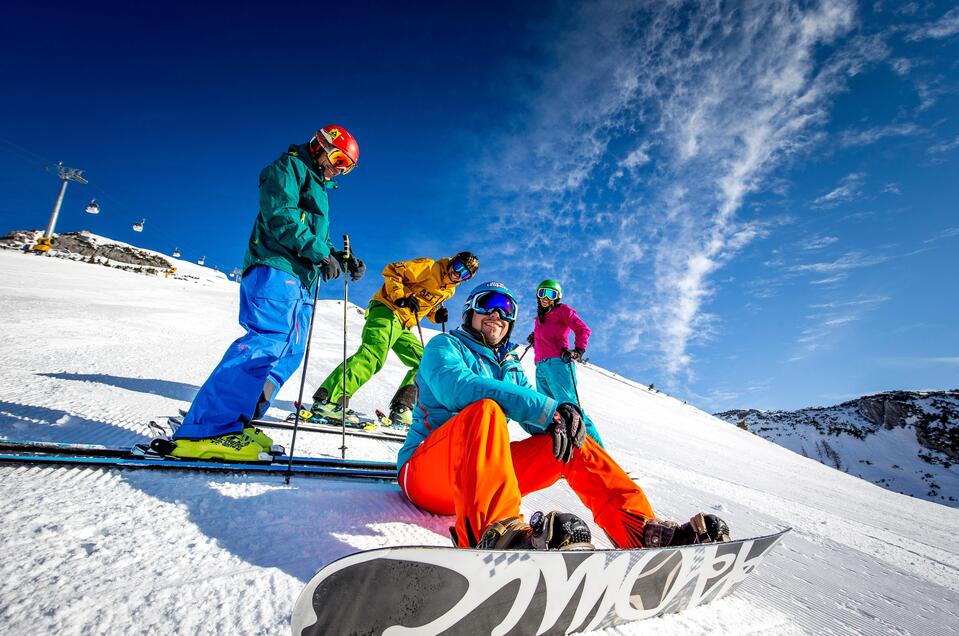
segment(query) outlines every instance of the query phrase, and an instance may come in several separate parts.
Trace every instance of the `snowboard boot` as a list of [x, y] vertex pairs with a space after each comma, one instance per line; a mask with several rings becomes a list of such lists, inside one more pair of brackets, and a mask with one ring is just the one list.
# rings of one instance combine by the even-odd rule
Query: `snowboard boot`
[[194, 440], [184, 439], [174, 439], [176, 446], [170, 454], [176, 457], [187, 459], [210, 459], [239, 462], [267, 462], [272, 461], [272, 456], [267, 452], [250, 436], [240, 432], [215, 437]]
[[393, 426], [402, 426], [409, 427], [412, 423], [412, 410], [417, 398], [417, 391], [415, 385], [411, 384], [399, 388], [390, 404], [389, 420]]
[[477, 549], [507, 549], [560, 550], [592, 549], [590, 528], [576, 515], [554, 511], [546, 514], [537, 511], [531, 517], [529, 525], [517, 516], [507, 518], [489, 525], [476, 545]]
[[691, 545], [701, 543], [721, 542], [730, 540], [728, 525], [718, 515], [698, 513], [687, 522], [682, 524], [672, 521], [654, 518], [647, 521], [644, 528], [644, 547], [651, 548]]

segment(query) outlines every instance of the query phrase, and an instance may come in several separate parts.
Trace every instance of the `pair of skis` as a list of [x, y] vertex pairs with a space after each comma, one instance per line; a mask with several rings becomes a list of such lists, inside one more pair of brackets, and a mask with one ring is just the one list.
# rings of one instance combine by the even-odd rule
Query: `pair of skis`
[[0, 463], [70, 466], [90, 466], [106, 468], [152, 469], [177, 471], [194, 470], [230, 473], [241, 472], [266, 474], [353, 478], [392, 481], [396, 479], [396, 466], [394, 462], [386, 462], [309, 457], [291, 457], [284, 455], [274, 455], [269, 461], [247, 462], [183, 459], [158, 451], [166, 440], [158, 438], [149, 444], [137, 444], [127, 447], [47, 442], [0, 440]]
[[[367, 426], [375, 420], [366, 419], [357, 424], [346, 424], [345, 433], [350, 436], [363, 437], [401, 443], [405, 441], [408, 428], [385, 424], [384, 419], [389, 420], [385, 414], [375, 429]], [[335, 434], [340, 434], [344, 431], [341, 422], [320, 417], [316, 417], [311, 415], [308, 419], [301, 417], [297, 430], [303, 432], [309, 432]], [[287, 421], [257, 419], [248, 421], [250, 425], [264, 429], [293, 430], [295, 425], [289, 417]], [[167, 417], [171, 428], [175, 430], [182, 421], [180, 417]], [[180, 415], [186, 415], [181, 408]]]

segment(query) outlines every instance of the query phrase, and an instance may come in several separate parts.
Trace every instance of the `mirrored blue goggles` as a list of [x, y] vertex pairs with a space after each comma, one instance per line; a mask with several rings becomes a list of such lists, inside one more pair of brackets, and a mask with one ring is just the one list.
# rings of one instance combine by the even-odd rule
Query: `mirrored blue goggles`
[[550, 300], [554, 301], [559, 298], [559, 294], [556, 290], [549, 288], [539, 288], [537, 291], [537, 298]]
[[499, 311], [501, 317], [505, 320], [510, 321], [514, 321], [516, 317], [517, 311], [516, 303], [508, 295], [493, 291], [489, 291], [477, 295], [470, 301], [469, 306], [474, 311], [483, 315], [491, 315], [494, 311]]
[[451, 265], [452, 270], [459, 275], [460, 280], [463, 281], [467, 280], [472, 277], [472, 273], [466, 266], [466, 265], [459, 261], [454, 261]]

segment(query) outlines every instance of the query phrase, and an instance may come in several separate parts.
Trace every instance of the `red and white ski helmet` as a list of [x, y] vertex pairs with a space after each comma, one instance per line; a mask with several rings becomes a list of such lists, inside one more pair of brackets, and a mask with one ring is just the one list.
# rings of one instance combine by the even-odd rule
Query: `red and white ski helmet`
[[359, 158], [359, 149], [358, 144], [353, 136], [343, 127], [336, 125], [327, 125], [316, 132], [316, 139], [324, 143], [329, 146], [340, 150], [344, 153], [356, 164]]

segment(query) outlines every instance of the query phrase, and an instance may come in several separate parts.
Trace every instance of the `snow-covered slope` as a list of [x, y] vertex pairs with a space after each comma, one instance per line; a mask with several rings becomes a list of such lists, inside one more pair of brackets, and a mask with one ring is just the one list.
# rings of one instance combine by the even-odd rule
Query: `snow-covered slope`
[[[404, 544], [447, 544], [450, 519], [423, 513], [404, 500], [396, 485], [295, 478], [289, 486], [273, 477], [0, 466], [3, 551], [0, 561], [0, 620], [4, 633], [288, 633], [291, 607], [304, 582], [322, 565], [357, 549]], [[681, 518], [701, 509], [720, 513], [739, 538], [790, 526], [795, 529], [749, 581], [728, 599], [678, 615], [628, 626], [614, 633], [706, 634], [885, 633], [959, 634], [959, 551], [955, 544], [958, 510], [890, 492], [790, 451], [678, 401], [592, 367], [582, 369], [580, 393], [615, 458], [643, 485], [660, 516]], [[235, 283], [199, 285], [190, 281], [147, 276], [94, 265], [0, 250], [0, 435], [7, 438], [118, 444], [147, 439], [146, 420], [175, 412], [187, 403], [240, 329], [236, 322], [238, 295]], [[341, 356], [343, 305], [332, 298], [320, 302], [307, 383], [311, 391]], [[356, 395], [355, 404], [364, 411], [384, 405], [403, 375], [403, 367], [393, 358], [384, 370]], [[563, 482], [524, 499], [524, 512], [565, 508], [589, 516]], [[348, 457], [393, 460], [395, 443], [349, 438]], [[297, 437], [297, 453], [339, 455], [337, 436], [304, 433]], [[282, 416], [297, 395], [298, 381], [283, 387], [271, 415]], [[350, 348], [357, 345], [363, 317], [356, 307], [348, 312]], [[594, 528], [597, 544], [608, 545], [601, 531]], [[290, 437], [278, 432], [276, 441], [289, 445]]]
[[733, 410], [715, 414], [720, 418], [803, 455], [891, 490], [959, 508], [959, 390], [945, 391], [891, 391], [864, 396], [835, 406], [809, 408], [793, 411]]

